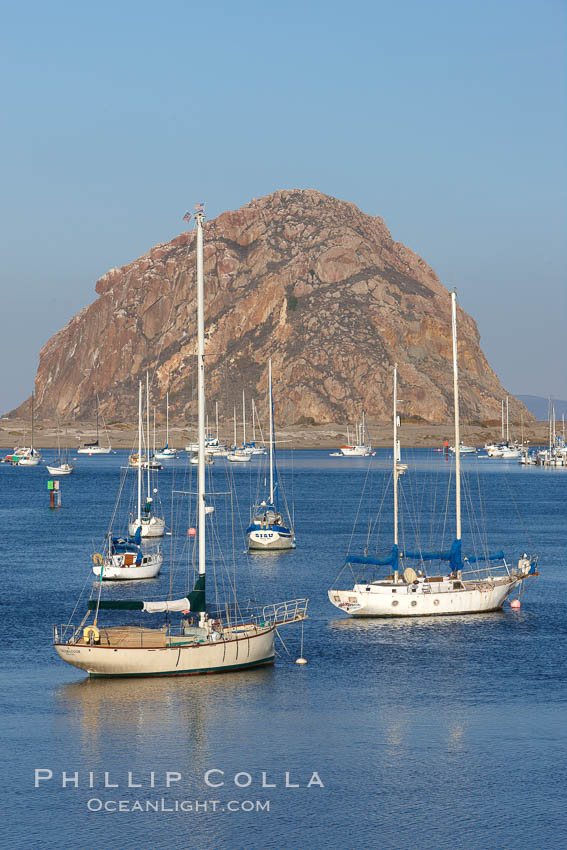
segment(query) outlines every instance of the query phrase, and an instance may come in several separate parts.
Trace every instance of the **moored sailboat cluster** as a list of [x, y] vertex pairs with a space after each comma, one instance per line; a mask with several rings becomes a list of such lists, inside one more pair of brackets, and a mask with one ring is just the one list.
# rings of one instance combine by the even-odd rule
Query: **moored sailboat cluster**
[[[236, 599], [219, 610], [213, 610], [207, 603], [206, 583], [207, 547], [207, 521], [213, 518], [207, 502], [205, 472], [205, 367], [204, 344], [203, 239], [204, 209], [199, 204], [195, 217], [197, 233], [198, 439], [198, 526], [196, 531], [198, 551], [198, 573], [193, 589], [176, 599], [158, 600], [102, 599], [102, 578], [109, 559], [131, 555], [128, 542], [112, 541], [106, 562], [100, 563], [101, 577], [97, 591], [89, 600], [86, 613], [78, 628], [69, 624], [54, 630], [54, 646], [62, 659], [94, 676], [174, 676], [235, 670], [270, 664], [275, 660], [274, 638], [277, 626], [302, 621], [306, 617], [307, 599], [299, 599], [263, 606], [255, 610], [240, 610]], [[102, 625], [101, 618], [107, 611], [139, 612], [153, 618], [165, 614], [157, 625]], [[140, 506], [141, 474], [141, 435], [138, 450], [138, 506]], [[143, 533], [143, 521], [134, 529], [139, 541]], [[172, 625], [171, 614], [180, 615]], [[141, 389], [138, 415], [141, 421]]]
[[[126, 539], [108, 534], [104, 552], [94, 556], [93, 573], [98, 578], [79, 626], [68, 624], [55, 628], [54, 643], [60, 658], [94, 676], [173, 676], [226, 671], [272, 664], [275, 658], [274, 638], [279, 626], [305, 620], [308, 600], [299, 598], [268, 605], [240, 607], [237, 599], [210, 601], [207, 590], [207, 565], [211, 557], [210, 541], [215, 510], [206, 481], [207, 457], [210, 461], [221, 444], [207, 432], [205, 410], [205, 386], [203, 236], [204, 208], [196, 205], [198, 440], [191, 447], [197, 467], [197, 528], [189, 527], [188, 534], [196, 543], [196, 575], [177, 598], [171, 588], [168, 598], [102, 598], [104, 581], [153, 577], [159, 572], [164, 556], [158, 551], [145, 551], [142, 538], [158, 537], [164, 534], [165, 520], [154, 512], [148, 469], [145, 503], [142, 507], [142, 391], [140, 382], [137, 469], [137, 515], [131, 519]], [[430, 551], [421, 545], [402, 547], [399, 537], [399, 479], [408, 466], [401, 463], [397, 407], [397, 364], [393, 371], [393, 539], [390, 551], [381, 556], [349, 553], [345, 562], [350, 570], [372, 571], [372, 577], [358, 577], [352, 589], [330, 589], [329, 602], [354, 617], [407, 617], [473, 613], [498, 610], [512, 593], [536, 575], [537, 556], [524, 554], [514, 563], [505, 559], [502, 552], [463, 553], [461, 522], [461, 451], [455, 451], [455, 537], [450, 546]], [[268, 445], [269, 488], [253, 506], [246, 534], [249, 550], [282, 550], [295, 548], [295, 534], [289, 514], [280, 503], [276, 462], [271, 359], [268, 364], [268, 398], [270, 429]], [[451, 293], [455, 425], [454, 446], [461, 446], [459, 416], [456, 295]], [[369, 456], [371, 450], [363, 418], [355, 443], [340, 450], [353, 449], [352, 456]], [[125, 614], [125, 620], [116, 626], [105, 620], [112, 612]], [[242, 456], [252, 456], [243, 432]], [[435, 562], [443, 566], [431, 573], [428, 566]], [[387, 575], [376, 577], [377, 569], [386, 567]], [[142, 622], [132, 623], [132, 616], [142, 616]]]

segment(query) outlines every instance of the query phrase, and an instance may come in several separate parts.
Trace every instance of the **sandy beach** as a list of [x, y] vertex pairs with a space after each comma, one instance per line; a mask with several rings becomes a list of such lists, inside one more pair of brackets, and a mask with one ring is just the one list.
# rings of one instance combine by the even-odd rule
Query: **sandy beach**
[[[332, 449], [347, 444], [347, 428], [343, 425], [333, 423], [313, 426], [295, 425], [278, 429], [277, 440], [281, 448], [306, 449]], [[414, 448], [419, 447], [442, 447], [446, 439], [453, 444], [453, 424], [404, 423], [403, 419], [398, 433], [402, 446]], [[8, 450], [29, 443], [31, 431], [29, 420], [2, 418], [0, 422], [0, 448]], [[96, 423], [82, 422], [59, 427], [59, 437], [61, 448], [75, 449], [83, 442], [90, 442], [96, 438]], [[488, 442], [499, 441], [501, 434], [499, 426], [468, 425], [464, 422], [461, 426], [461, 438], [464, 443], [480, 447]], [[107, 429], [112, 449], [131, 449], [137, 445], [137, 424], [133, 423], [114, 423]], [[34, 443], [36, 448], [57, 448], [57, 424], [50, 422], [36, 422], [34, 426]], [[169, 432], [169, 442], [172, 447], [181, 448], [196, 440], [196, 428], [170, 423]], [[392, 440], [392, 423], [367, 423], [373, 447], [389, 447]], [[523, 439], [535, 445], [548, 444], [548, 423], [538, 423], [524, 427]], [[232, 442], [233, 437], [233, 427], [231, 423], [220, 427], [220, 441]], [[164, 429], [158, 426], [156, 439], [157, 447], [161, 446], [164, 440]], [[520, 429], [510, 427], [510, 438], [522, 439]], [[101, 429], [99, 435], [101, 445], [106, 445], [106, 433]], [[239, 440], [243, 433], [239, 427]], [[353, 440], [352, 428], [349, 439]]]

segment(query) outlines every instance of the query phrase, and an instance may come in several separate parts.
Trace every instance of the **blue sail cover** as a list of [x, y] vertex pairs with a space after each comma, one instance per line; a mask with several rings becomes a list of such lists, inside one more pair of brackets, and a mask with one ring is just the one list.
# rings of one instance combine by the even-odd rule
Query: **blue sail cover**
[[347, 562], [353, 564], [367, 564], [381, 566], [390, 566], [397, 568], [399, 560], [399, 551], [398, 546], [394, 545], [390, 554], [387, 558], [380, 558], [368, 556], [363, 556], [349, 555], [347, 558]]
[[462, 569], [462, 549], [460, 540], [454, 540], [449, 551], [425, 552], [404, 552], [403, 557], [407, 559], [412, 559], [424, 561], [431, 560], [444, 560], [449, 562], [453, 570], [458, 570]]
[[483, 561], [487, 561], [500, 560], [504, 558], [504, 551], [499, 552], [494, 554], [489, 555], [469, 556], [465, 559], [470, 563], [475, 563]]
[[[408, 559], [413, 559], [425, 561], [430, 560], [444, 560], [448, 561], [453, 571], [461, 570], [463, 566], [462, 546], [460, 540], [454, 540], [449, 551], [441, 552], [404, 552], [403, 556]], [[505, 554], [501, 551], [490, 555], [466, 556], [466, 560], [470, 563], [475, 563], [485, 561], [501, 560]]]
[[[404, 559], [425, 561], [434, 560], [448, 561], [452, 571], [462, 570], [463, 566], [462, 546], [460, 540], [454, 540], [449, 551], [424, 552], [426, 551], [414, 552], [405, 551], [401, 553]], [[386, 558], [350, 555], [347, 558], [347, 562], [353, 564], [362, 564], [398, 567], [400, 553], [397, 546], [393, 546], [391, 554]], [[465, 559], [471, 564], [484, 561], [502, 560], [505, 555], [502, 551], [494, 554], [474, 556], [469, 556]]]

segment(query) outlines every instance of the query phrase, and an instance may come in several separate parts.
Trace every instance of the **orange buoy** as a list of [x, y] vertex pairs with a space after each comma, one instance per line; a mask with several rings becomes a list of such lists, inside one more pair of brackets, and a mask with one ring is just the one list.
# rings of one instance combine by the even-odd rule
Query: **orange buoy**
[[521, 601], [518, 599], [514, 599], [510, 602], [510, 606], [512, 609], [516, 609], [516, 610], [521, 608]]

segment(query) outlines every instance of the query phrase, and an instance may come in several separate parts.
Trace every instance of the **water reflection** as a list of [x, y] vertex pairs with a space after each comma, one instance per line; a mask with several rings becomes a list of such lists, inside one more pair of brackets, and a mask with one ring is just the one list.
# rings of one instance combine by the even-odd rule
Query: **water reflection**
[[473, 628], [486, 623], [497, 622], [510, 616], [507, 612], [500, 610], [499, 611], [462, 615], [434, 616], [429, 617], [387, 618], [372, 617], [358, 618], [339, 618], [328, 621], [329, 628], [345, 632], [352, 630], [359, 631], [375, 632], [385, 631], [392, 632], [399, 631], [406, 635], [426, 631], [432, 628], [436, 630], [460, 628], [465, 627]]
[[192, 760], [205, 757], [211, 726], [233, 709], [253, 691], [268, 687], [273, 671], [266, 669], [210, 676], [171, 677], [139, 679], [87, 679], [58, 687], [54, 692], [55, 716], [71, 735], [77, 731], [81, 739], [84, 755], [108, 748], [112, 739], [127, 740], [134, 751], [143, 752], [151, 740], [163, 738], [178, 742], [181, 753]]

